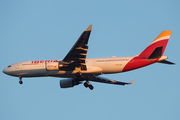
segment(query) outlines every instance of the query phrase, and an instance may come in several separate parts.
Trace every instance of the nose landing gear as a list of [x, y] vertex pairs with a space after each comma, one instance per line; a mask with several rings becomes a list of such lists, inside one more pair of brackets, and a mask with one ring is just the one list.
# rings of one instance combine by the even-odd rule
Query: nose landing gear
[[23, 77], [19, 76], [19, 81], [20, 79], [19, 84], [23, 84], [22, 78]]

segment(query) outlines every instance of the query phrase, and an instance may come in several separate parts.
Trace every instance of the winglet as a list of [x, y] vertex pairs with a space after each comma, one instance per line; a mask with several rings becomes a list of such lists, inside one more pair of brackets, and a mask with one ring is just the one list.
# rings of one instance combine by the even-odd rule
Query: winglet
[[92, 25], [91, 25], [84, 31], [91, 31], [92, 29]]
[[129, 83], [129, 84], [133, 84], [135, 80], [134, 80], [130, 82]]

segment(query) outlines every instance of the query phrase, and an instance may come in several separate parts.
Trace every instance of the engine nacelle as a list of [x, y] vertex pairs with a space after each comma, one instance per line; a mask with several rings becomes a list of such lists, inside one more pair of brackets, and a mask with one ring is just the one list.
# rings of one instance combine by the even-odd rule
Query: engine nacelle
[[70, 78], [68, 79], [60, 80], [60, 87], [62, 88], [66, 88], [75, 87], [73, 86], [78, 85], [82, 83], [78, 81], [80, 80], [77, 80], [77, 78], [72, 79], [74, 78]]
[[52, 62], [50, 63], [46, 63], [46, 70], [48, 71], [52, 71], [59, 70], [60, 66], [59, 68], [59, 62]]

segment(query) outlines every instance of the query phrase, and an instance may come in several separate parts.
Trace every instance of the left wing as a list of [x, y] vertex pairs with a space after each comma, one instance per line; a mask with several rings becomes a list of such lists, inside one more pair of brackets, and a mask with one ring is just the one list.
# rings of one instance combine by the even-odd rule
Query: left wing
[[128, 83], [124, 82], [121, 82], [114, 80], [109, 79], [101, 77], [93, 77], [87, 80], [90, 80], [88, 81], [98, 82], [112, 84], [121, 85], [125, 85], [134, 83], [135, 80], [132, 81]]
[[88, 45], [87, 47], [89, 37], [91, 32], [92, 26], [91, 24], [81, 35], [77, 41], [66, 56], [65, 57], [62, 62], [64, 62], [62, 63], [66, 65], [69, 66], [65, 68], [69, 70], [74, 70], [76, 66], [77, 67], [82, 69], [80, 70], [87, 70], [87, 68], [85, 62], [88, 49]]

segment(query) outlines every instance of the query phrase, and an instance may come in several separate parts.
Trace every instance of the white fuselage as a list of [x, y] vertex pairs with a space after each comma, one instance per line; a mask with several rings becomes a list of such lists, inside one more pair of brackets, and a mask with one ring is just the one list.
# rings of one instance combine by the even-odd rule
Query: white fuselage
[[125, 65], [134, 57], [112, 57], [108, 58], [92, 58], [86, 59], [86, 62], [87, 70], [82, 70], [79, 68], [74, 69], [76, 70], [71, 71], [59, 70], [51, 71], [47, 71], [46, 67], [46, 63], [53, 62], [58, 62], [62, 60], [51, 60], [33, 61], [29, 61], [16, 63], [9, 66], [3, 71], [5, 73], [12, 76], [15, 76], [20, 77], [18, 76], [25, 77], [37, 77], [48, 76], [57, 77], [61, 77], [72, 78], [77, 76], [75, 75], [77, 72], [81, 72], [83, 75], [88, 76], [94, 76], [102, 74], [106, 74], [117, 73], [122, 72]]

